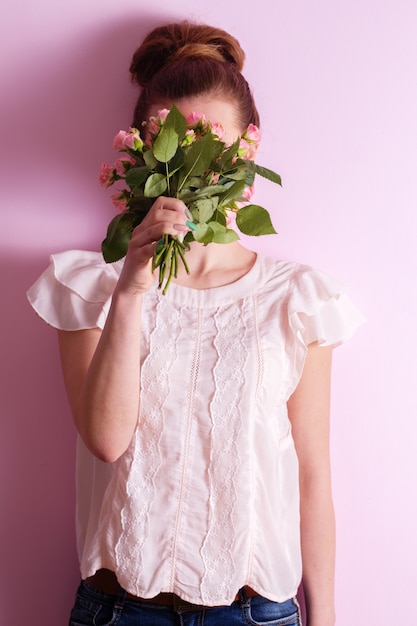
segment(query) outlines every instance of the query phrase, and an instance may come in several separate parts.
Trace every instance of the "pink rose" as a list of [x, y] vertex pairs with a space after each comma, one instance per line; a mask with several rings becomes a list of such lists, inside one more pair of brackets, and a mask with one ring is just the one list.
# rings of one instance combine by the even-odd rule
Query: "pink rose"
[[141, 138], [138, 130], [134, 128], [129, 128], [129, 132], [121, 130], [115, 137], [113, 141], [113, 148], [118, 151], [126, 151], [126, 149], [137, 150], [141, 151], [143, 146], [143, 142]]
[[249, 150], [250, 146], [249, 144], [243, 136], [240, 140], [240, 142], [238, 152], [238, 156], [246, 159], [246, 155]]
[[128, 134], [125, 130], [120, 130], [116, 136], [114, 137], [113, 144], [113, 148], [118, 151], [123, 151], [125, 148], [124, 142]]
[[259, 143], [261, 140], [261, 132], [259, 128], [253, 124], [250, 124], [246, 130], [243, 136], [250, 142], [254, 142]]
[[255, 190], [254, 185], [245, 188], [242, 195], [247, 201], [250, 201], [253, 195]]
[[211, 125], [211, 129], [212, 133], [218, 137], [220, 141], [223, 139], [224, 135], [224, 130], [223, 126], [219, 123], [214, 123], [212, 124]]
[[205, 125], [207, 121], [205, 115], [197, 112], [191, 112], [186, 116], [186, 120], [187, 126], [196, 126], [201, 121], [203, 125]]
[[150, 118], [146, 125], [146, 132], [152, 135], [156, 135], [159, 133], [160, 127], [155, 117], [150, 117]]
[[240, 143], [238, 151], [238, 156], [244, 159], [249, 160], [254, 160], [258, 148], [258, 144], [254, 142], [250, 143], [242, 136]]
[[127, 202], [126, 191], [124, 190], [122, 191], [111, 195], [111, 199], [114, 205], [117, 209], [122, 212], [126, 210], [127, 208]]
[[115, 170], [114, 166], [106, 163], [102, 163], [99, 176], [99, 181], [101, 186], [106, 188], [112, 185], [114, 181]]
[[133, 128], [128, 129], [130, 132], [126, 134], [126, 136], [123, 142], [124, 146], [132, 150], [141, 150], [143, 146], [143, 142], [141, 138], [138, 130]]
[[236, 219], [236, 211], [228, 210], [226, 210], [226, 226], [228, 227], [233, 224]]
[[126, 173], [131, 167], [135, 162], [134, 159], [127, 155], [120, 158], [116, 161], [114, 166], [116, 171], [117, 175], [121, 177], [124, 177]]
[[244, 157], [248, 160], [255, 160], [256, 155], [258, 148], [258, 144], [254, 143], [251, 145], [250, 145], [248, 151], [247, 149], [246, 157]]
[[169, 109], [163, 109], [158, 111], [158, 117], [159, 121], [163, 124], [165, 121], [170, 111]]
[[184, 146], [190, 145], [195, 141], [196, 135], [195, 136], [195, 131], [191, 129], [187, 129], [183, 140], [181, 145]]
[[261, 132], [254, 124], [250, 124], [243, 134], [241, 140], [239, 151], [239, 156], [248, 160], [254, 160], [258, 149], [261, 138]]
[[253, 185], [249, 187], [245, 187], [245, 188], [242, 194], [242, 198], [244, 198], [244, 201], [237, 201], [236, 204], [237, 208], [239, 209], [247, 205], [250, 201], [253, 195], [255, 190], [254, 185]]

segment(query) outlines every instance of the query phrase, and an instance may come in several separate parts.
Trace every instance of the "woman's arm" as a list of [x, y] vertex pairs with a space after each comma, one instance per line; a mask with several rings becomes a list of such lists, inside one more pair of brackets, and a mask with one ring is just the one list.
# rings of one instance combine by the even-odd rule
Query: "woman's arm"
[[137, 424], [139, 409], [140, 377], [140, 345], [142, 296], [150, 287], [155, 279], [151, 271], [151, 259], [157, 242], [163, 234], [177, 235], [188, 230], [186, 226], [185, 205], [175, 198], [157, 198], [147, 216], [134, 231], [120, 277], [112, 297], [112, 303], [103, 331], [97, 329], [74, 331], [59, 331], [59, 341], [64, 378], [76, 426], [85, 443], [92, 453], [102, 460], [112, 462], [118, 459], [128, 447]]
[[303, 583], [306, 601], [309, 626], [333, 626], [335, 622], [334, 597], [335, 537], [335, 526], [331, 487], [329, 438], [331, 347], [320, 347], [316, 344], [310, 344], [301, 380], [289, 401], [288, 406], [295, 444], [299, 460], [300, 478], [301, 539], [303, 566]]
[[140, 334], [141, 296], [133, 297], [124, 293], [115, 295], [104, 330], [97, 329], [74, 331], [58, 331], [62, 368], [74, 419], [77, 429], [90, 451], [103, 461], [113, 462], [127, 449], [137, 423], [139, 405], [140, 348]]

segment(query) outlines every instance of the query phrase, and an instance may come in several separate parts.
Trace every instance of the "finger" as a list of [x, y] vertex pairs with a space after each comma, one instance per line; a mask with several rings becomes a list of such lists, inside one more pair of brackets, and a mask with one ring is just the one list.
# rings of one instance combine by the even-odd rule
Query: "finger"
[[162, 221], [143, 228], [143, 223], [134, 229], [132, 236], [132, 241], [134, 245], [143, 246], [148, 244], [154, 241], [158, 241], [164, 235], [178, 236], [179, 233], [187, 233], [191, 229], [183, 223], [176, 223], [168, 221]]
[[165, 221], [169, 221], [175, 223], [184, 223], [188, 220], [193, 220], [190, 212], [184, 203], [180, 200], [173, 198], [159, 197], [154, 203], [142, 223], [146, 225], [149, 225], [154, 222]]
[[155, 211], [161, 211], [178, 212], [183, 215], [188, 210], [185, 204], [180, 200], [176, 198], [167, 197], [163, 196], [159, 196], [155, 201], [152, 207]]

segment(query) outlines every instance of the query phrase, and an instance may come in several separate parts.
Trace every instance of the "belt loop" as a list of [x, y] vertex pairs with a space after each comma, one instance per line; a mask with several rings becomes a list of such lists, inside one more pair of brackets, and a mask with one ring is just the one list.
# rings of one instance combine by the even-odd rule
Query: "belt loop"
[[[123, 588], [119, 586], [119, 589], [113, 610], [113, 615], [112, 624], [118, 624], [125, 606], [127, 598], [127, 592]], [[117, 616], [117, 622], [115, 619]]]
[[212, 608], [205, 605], [197, 605], [184, 600], [180, 597], [174, 594], [173, 597], [173, 603], [172, 607], [174, 612], [179, 613], [194, 611], [202, 611], [207, 609]]

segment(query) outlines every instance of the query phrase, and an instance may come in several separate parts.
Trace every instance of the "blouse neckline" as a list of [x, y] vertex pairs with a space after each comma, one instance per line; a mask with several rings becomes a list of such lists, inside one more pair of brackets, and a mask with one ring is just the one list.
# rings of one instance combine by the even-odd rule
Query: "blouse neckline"
[[[162, 297], [178, 305], [187, 306], [197, 308], [203, 308], [213, 307], [230, 304], [253, 294], [255, 288], [265, 282], [266, 274], [271, 273], [271, 267], [267, 267], [262, 256], [257, 254], [254, 262], [251, 268], [242, 276], [233, 282], [217, 287], [210, 287], [206, 289], [197, 289], [175, 283], [171, 283], [166, 295]], [[153, 290], [158, 291], [157, 286], [157, 282], [154, 283]]]

